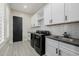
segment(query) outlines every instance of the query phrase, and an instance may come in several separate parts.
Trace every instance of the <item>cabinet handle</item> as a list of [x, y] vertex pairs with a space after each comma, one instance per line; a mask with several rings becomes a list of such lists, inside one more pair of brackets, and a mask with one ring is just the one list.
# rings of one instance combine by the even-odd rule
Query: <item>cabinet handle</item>
[[59, 50], [59, 55], [61, 55], [61, 50]]
[[65, 16], [65, 20], [67, 21], [67, 16]]
[[56, 47], [56, 55], [58, 53], [58, 49]]

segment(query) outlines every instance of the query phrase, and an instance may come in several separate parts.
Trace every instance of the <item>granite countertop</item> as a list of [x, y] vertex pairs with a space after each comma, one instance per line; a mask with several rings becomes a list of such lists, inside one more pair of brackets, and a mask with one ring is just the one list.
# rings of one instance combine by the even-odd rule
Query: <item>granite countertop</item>
[[51, 36], [46, 36], [46, 38], [48, 38], [58, 41], [62, 42], [76, 46], [78, 46], [79, 48], [79, 39], [74, 38], [70, 37], [71, 38], [64, 38], [63, 36], [59, 36], [49, 35]]
[[29, 32], [27, 33], [31, 33], [41, 36], [39, 35], [43, 35], [44, 34], [40, 34], [35, 32]]
[[30, 33], [36, 33], [34, 32], [27, 32]]

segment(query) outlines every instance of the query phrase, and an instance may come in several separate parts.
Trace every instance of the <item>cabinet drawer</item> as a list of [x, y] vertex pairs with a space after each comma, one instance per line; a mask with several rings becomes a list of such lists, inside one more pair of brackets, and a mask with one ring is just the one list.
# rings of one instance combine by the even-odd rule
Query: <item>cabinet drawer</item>
[[60, 42], [59, 41], [59, 45], [60, 49], [63, 48], [73, 52], [74, 53], [78, 54], [79, 56], [79, 47], [72, 45], [66, 43]]
[[46, 55], [49, 56], [57, 56], [56, 52], [56, 48], [55, 47], [47, 46], [46, 51]]
[[58, 41], [56, 41], [52, 39], [46, 38], [46, 45], [54, 46], [54, 47], [58, 48]]

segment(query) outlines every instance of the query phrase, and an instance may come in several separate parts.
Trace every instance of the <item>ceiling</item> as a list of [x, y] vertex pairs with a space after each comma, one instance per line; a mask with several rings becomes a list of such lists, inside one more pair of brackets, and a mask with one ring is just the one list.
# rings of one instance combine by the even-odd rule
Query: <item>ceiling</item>
[[[16, 10], [22, 12], [24, 12], [29, 14], [33, 14], [38, 11], [41, 7], [42, 7], [47, 3], [11, 3], [9, 4], [11, 8], [11, 9]], [[24, 8], [25, 4], [27, 7], [28, 8]]]

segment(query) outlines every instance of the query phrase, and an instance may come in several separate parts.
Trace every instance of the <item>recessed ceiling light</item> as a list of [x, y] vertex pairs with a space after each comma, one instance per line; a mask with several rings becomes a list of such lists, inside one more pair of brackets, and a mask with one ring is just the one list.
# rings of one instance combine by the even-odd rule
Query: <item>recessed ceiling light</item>
[[27, 8], [26, 4], [25, 6], [24, 4], [24, 8]]

